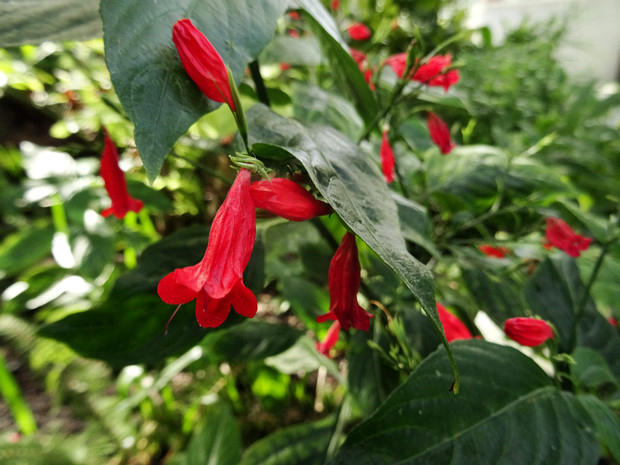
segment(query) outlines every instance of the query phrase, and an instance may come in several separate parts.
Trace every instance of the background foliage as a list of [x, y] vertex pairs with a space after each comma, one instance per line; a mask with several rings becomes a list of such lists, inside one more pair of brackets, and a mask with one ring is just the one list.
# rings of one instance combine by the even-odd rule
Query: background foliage
[[[552, 24], [523, 26], [498, 47], [490, 45], [487, 31], [466, 31], [462, 12], [439, 9], [450, 2], [342, 1], [338, 11], [313, 0], [131, 2], [62, 1], [21, 4], [0, 0], [0, 235], [0, 341], [0, 456], [2, 463], [165, 464], [483, 463], [574, 464], [620, 463], [620, 428], [618, 396], [620, 336], [608, 318], [619, 318], [617, 283], [620, 273], [618, 238], [618, 93], [570, 79], [553, 58], [562, 30]], [[232, 69], [248, 113], [252, 150], [276, 173], [300, 170], [338, 214], [297, 224], [266, 216], [259, 221], [256, 247], [243, 280], [259, 298], [259, 315], [251, 320], [231, 315], [224, 326], [209, 331], [197, 327], [191, 308], [183, 307], [163, 334], [172, 309], [156, 296], [157, 282], [170, 271], [201, 259], [211, 222], [235, 175], [227, 157], [241, 149], [231, 114], [200, 95], [183, 72], [170, 39], [172, 23], [185, 16], [196, 18]], [[315, 319], [329, 309], [326, 272], [345, 225], [357, 234], [363, 273], [360, 303], [374, 315], [371, 331], [343, 333], [330, 359], [318, 353], [314, 345], [328, 330]], [[407, 49], [413, 41], [415, 55], [423, 58], [439, 46], [459, 66], [461, 81], [449, 91], [408, 86], [390, 106], [396, 77], [382, 60]], [[144, 201], [147, 208], [120, 221], [98, 215], [109, 203], [98, 170], [103, 125], [120, 148], [132, 195]], [[539, 316], [555, 325], [557, 338], [549, 347], [523, 352], [509, 345], [499, 329], [507, 317]], [[595, 242], [577, 259], [543, 247], [545, 217], [558, 216]], [[434, 299], [446, 305], [480, 338], [441, 345]], [[443, 115], [458, 146], [447, 156], [441, 155], [428, 136], [421, 112], [431, 110]], [[387, 187], [378, 167], [381, 125], [389, 123], [399, 180]], [[366, 51], [376, 87], [372, 92], [348, 48]], [[374, 33], [369, 41], [354, 43], [344, 31], [354, 21], [363, 21]], [[487, 257], [476, 248], [483, 244], [507, 247], [512, 252], [501, 259]], [[461, 373], [461, 393], [452, 395], [451, 352]], [[261, 72], [262, 80], [243, 73], [248, 64]]]

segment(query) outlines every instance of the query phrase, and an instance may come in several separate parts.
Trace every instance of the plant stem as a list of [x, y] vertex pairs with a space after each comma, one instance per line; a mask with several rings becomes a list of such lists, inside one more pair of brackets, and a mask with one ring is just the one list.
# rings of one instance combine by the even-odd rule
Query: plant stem
[[256, 90], [259, 101], [269, 107], [270, 107], [270, 101], [268, 96], [266, 87], [264, 81], [260, 72], [259, 64], [257, 60], [255, 60], [249, 63], [249, 68]]

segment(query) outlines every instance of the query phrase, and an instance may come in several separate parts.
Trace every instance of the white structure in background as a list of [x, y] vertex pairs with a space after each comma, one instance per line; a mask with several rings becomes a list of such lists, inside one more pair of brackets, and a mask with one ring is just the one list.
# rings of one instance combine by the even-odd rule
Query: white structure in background
[[515, 29], [525, 20], [534, 23], [545, 22], [555, 17], [568, 18], [568, 29], [565, 41], [558, 51], [557, 59], [572, 77], [594, 78], [602, 82], [618, 81], [620, 69], [620, 0], [470, 0], [465, 2], [469, 11], [468, 26], [473, 28], [487, 26], [491, 30], [494, 43], [501, 43], [507, 32]]

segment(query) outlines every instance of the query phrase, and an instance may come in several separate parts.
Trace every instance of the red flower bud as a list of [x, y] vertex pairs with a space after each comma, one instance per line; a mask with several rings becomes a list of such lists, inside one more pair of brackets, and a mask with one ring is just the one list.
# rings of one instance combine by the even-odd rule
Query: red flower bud
[[243, 282], [243, 272], [249, 261], [254, 243], [256, 231], [254, 206], [249, 191], [251, 172], [243, 168], [239, 173], [225, 200], [218, 211], [211, 226], [208, 245], [203, 259], [196, 265], [174, 270], [159, 281], [158, 294], [164, 302], [177, 305], [196, 299], [196, 317], [201, 327], [216, 327], [224, 322], [232, 305], [237, 313], [253, 318], [257, 310], [256, 298]]
[[372, 35], [370, 29], [365, 25], [361, 23], [352, 23], [347, 29], [348, 34], [353, 40], [357, 41], [361, 41], [369, 39]]
[[574, 232], [567, 223], [560, 219], [551, 217], [546, 219], [546, 237], [550, 245], [562, 250], [572, 257], [580, 257], [580, 252], [587, 249], [592, 241], [592, 238], [587, 238]]
[[437, 308], [440, 320], [442, 324], [448, 342], [460, 339], [469, 339], [474, 338], [469, 330], [460, 320], [460, 319], [451, 313], [441, 304], [437, 303]]
[[537, 346], [554, 337], [554, 331], [545, 321], [534, 318], [518, 317], [506, 320], [504, 327], [504, 331], [507, 336], [522, 345], [530, 347]]
[[380, 156], [382, 169], [385, 179], [388, 184], [394, 181], [395, 165], [394, 153], [389, 143], [388, 136], [388, 132], [384, 131], [382, 136], [382, 140], [380, 148]]
[[340, 330], [340, 323], [336, 320], [330, 327], [328, 331], [324, 340], [315, 344], [317, 351], [326, 356], [328, 356], [331, 349], [336, 343], [338, 341]]
[[330, 320], [339, 322], [343, 330], [348, 330], [351, 326], [359, 330], [368, 331], [371, 314], [365, 311], [357, 302], [357, 295], [361, 281], [361, 271], [355, 237], [352, 233], [347, 232], [343, 238], [342, 242], [334, 255], [330, 264], [328, 282], [329, 280], [330, 307], [329, 312], [316, 318], [319, 323]]
[[332, 0], [331, 5], [331, 9], [335, 11], [339, 9], [340, 2], [338, 1], [340, 0]]
[[275, 178], [269, 181], [258, 181], [252, 184], [249, 189], [255, 207], [264, 209], [286, 219], [293, 221], [303, 221], [315, 217], [330, 214], [332, 210], [329, 204], [318, 200], [314, 197], [305, 189], [301, 186], [293, 181], [283, 178]]
[[119, 166], [119, 158], [117, 149], [107, 131], [103, 128], [104, 136], [104, 147], [101, 158], [100, 165], [100, 174], [104, 181], [106, 190], [112, 202], [112, 206], [102, 211], [101, 215], [106, 217], [111, 214], [120, 219], [124, 218], [128, 211], [139, 212], [143, 207], [143, 202], [131, 197], [128, 192], [126, 180], [124, 173]]
[[439, 116], [432, 112], [428, 112], [427, 124], [431, 140], [439, 147], [442, 154], [448, 154], [456, 146], [451, 142], [450, 133], [446, 124]]
[[190, 77], [208, 98], [217, 102], [227, 103], [233, 112], [236, 111], [231, 91], [227, 67], [219, 54], [203, 33], [198, 30], [189, 19], [181, 19], [173, 25], [173, 39], [183, 66]]

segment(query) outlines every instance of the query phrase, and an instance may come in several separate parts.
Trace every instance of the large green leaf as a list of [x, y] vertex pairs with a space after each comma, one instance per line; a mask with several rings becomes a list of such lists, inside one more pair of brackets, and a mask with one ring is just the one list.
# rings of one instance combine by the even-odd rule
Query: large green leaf
[[253, 141], [270, 143], [285, 148], [302, 163], [316, 187], [351, 230], [355, 233], [396, 272], [416, 298], [432, 321], [436, 329], [444, 338], [444, 342], [449, 354], [449, 347], [445, 339], [435, 304], [432, 275], [428, 269], [408, 252], [400, 231], [397, 209], [378, 167], [367, 157], [363, 155], [355, 144], [337, 131], [324, 127], [306, 128], [292, 120], [277, 115], [262, 105], [257, 105], [248, 112], [248, 121]]
[[333, 417], [328, 417], [320, 421], [306, 423], [285, 428], [270, 435], [258, 441], [248, 448], [243, 455], [240, 465], [323, 465], [328, 447], [335, 427]]
[[101, 36], [101, 23], [98, 12], [99, 0], [0, 0], [0, 48], [30, 44], [36, 44], [46, 41], [81, 40], [96, 38]]
[[291, 4], [300, 8], [307, 13], [304, 17], [321, 44], [322, 49], [330, 64], [330, 68], [342, 91], [349, 94], [361, 116], [367, 125], [371, 124], [379, 112], [379, 106], [375, 98], [357, 64], [353, 59], [332, 18], [318, 0], [296, 0]]
[[600, 442], [606, 446], [617, 462], [620, 462], [620, 419], [617, 413], [616, 413], [601, 400], [591, 395], [580, 395], [578, 399], [591, 417], [595, 425]]
[[[106, 301], [95, 308], [81, 313], [73, 314], [42, 329], [40, 334], [66, 343], [84, 356], [100, 359], [118, 367], [140, 363], [155, 363], [167, 357], [185, 352], [216, 328], [207, 330], [199, 327], [195, 319], [193, 301], [182, 307], [169, 326], [167, 336], [163, 330], [175, 307], [161, 301], [156, 292], [158, 281], [173, 269], [195, 264], [203, 257], [207, 238], [207, 227], [183, 229], [144, 250], [138, 267], [117, 280]], [[231, 310], [231, 315], [220, 329], [244, 320]], [[262, 282], [256, 284], [247, 279], [245, 284], [254, 290], [262, 286]]]
[[286, 8], [286, 0], [186, 0], [153, 2], [149, 0], [102, 0], [101, 7], [107, 63], [115, 89], [125, 110], [136, 126], [135, 133], [136, 144], [150, 180], [156, 177], [171, 146], [200, 116], [220, 106], [205, 97], [184, 71], [172, 40], [172, 26], [178, 19], [188, 18], [206, 35], [231, 69], [238, 83], [247, 63], [256, 57], [273, 36], [277, 20]]
[[453, 350], [462, 374], [462, 389], [458, 396], [452, 395], [444, 388], [451, 375], [445, 351], [438, 351], [427, 358], [369, 419], [352, 431], [331, 464], [383, 465], [404, 464], [462, 465], [479, 464], [499, 465], [516, 464], [541, 465], [593, 465], [597, 463], [599, 452], [590, 419], [574, 396], [557, 390], [542, 370], [530, 359], [514, 349], [477, 340], [453, 342]]
[[239, 429], [229, 408], [221, 405], [208, 407], [202, 423], [192, 437], [186, 453], [187, 457], [186, 465], [204, 465], [208, 464], [227, 465], [238, 465], [241, 454], [241, 439]]
[[585, 302], [582, 316], [577, 325], [575, 337], [573, 337], [573, 327], [575, 316], [586, 288], [581, 280], [575, 260], [562, 252], [558, 253], [539, 264], [535, 273], [525, 287], [525, 297], [534, 313], [552, 322], [557, 330], [560, 343], [560, 350], [570, 353], [577, 346], [588, 347], [595, 350], [602, 355], [616, 377], [620, 378], [620, 359], [617, 355], [620, 351], [620, 336], [615, 328], [598, 312], [592, 299], [588, 297]]

